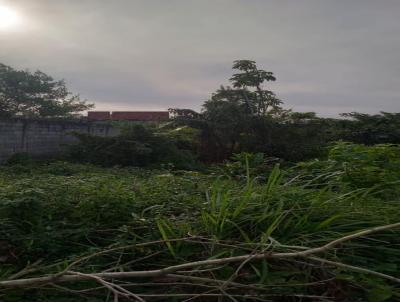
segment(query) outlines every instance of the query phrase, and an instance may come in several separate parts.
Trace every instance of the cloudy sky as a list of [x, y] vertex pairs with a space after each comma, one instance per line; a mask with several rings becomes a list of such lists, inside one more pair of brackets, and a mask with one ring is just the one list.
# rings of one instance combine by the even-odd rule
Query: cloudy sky
[[234, 59], [254, 59], [261, 68], [275, 73], [277, 81], [269, 86], [285, 102], [285, 106], [298, 111], [315, 111], [322, 115], [333, 116], [341, 112], [359, 111], [371, 113], [382, 111], [400, 112], [400, 0], [131, 0], [0, 0], [0, 7], [12, 8], [18, 15], [19, 22], [11, 26], [0, 28], [0, 62], [21, 69], [41, 70], [57, 78], [65, 79], [70, 89], [96, 104], [97, 110], [155, 110], [173, 107], [200, 109], [201, 105], [221, 84], [225, 84], [232, 73], [231, 64]]

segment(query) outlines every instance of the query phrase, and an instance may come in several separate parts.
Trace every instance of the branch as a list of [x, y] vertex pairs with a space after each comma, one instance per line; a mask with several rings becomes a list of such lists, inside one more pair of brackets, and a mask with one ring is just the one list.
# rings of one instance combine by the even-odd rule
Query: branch
[[67, 266], [68, 267], [53, 277], [57, 278], [63, 275], [73, 267], [82, 262], [90, 259], [95, 257], [107, 254], [111, 252], [119, 251], [127, 249], [134, 248], [143, 247], [158, 244], [164, 243], [177, 242], [184, 241], [189, 239], [193, 239], [195, 237], [187, 237], [183, 238], [164, 240], [160, 240], [142, 243], [129, 245], [125, 246], [112, 248], [100, 251], [83, 257], [77, 259]]
[[127, 298], [130, 299], [131, 297], [135, 300], [141, 302], [146, 302], [142, 298], [135, 294], [127, 290], [120, 286], [113, 283], [108, 282], [99, 277], [90, 274], [86, 274], [75, 272], [69, 271], [69, 273], [75, 275], [80, 276], [87, 277], [94, 280], [108, 289], [112, 292], [113, 292], [115, 298], [118, 302], [118, 296], [122, 296]]
[[[155, 277], [173, 273], [179, 271], [201, 266], [214, 265], [219, 265], [231, 263], [247, 261], [250, 257], [251, 261], [263, 259], [281, 259], [301, 257], [306, 257], [313, 254], [325, 252], [347, 241], [381, 231], [400, 227], [400, 223], [396, 223], [372, 228], [355, 233], [351, 235], [345, 236], [330, 242], [323, 246], [302, 251], [295, 252], [273, 253], [250, 254], [239, 256], [190, 262], [182, 264], [167, 267], [162, 269], [142, 271], [118, 272], [109, 272], [77, 275], [69, 274], [59, 276], [58, 274], [54, 275], [34, 278], [0, 281], [0, 288], [4, 288], [27, 287], [41, 285], [49, 283], [66, 282], [70, 282], [88, 280], [92, 279], [96, 277], [104, 279], [123, 278]], [[395, 278], [390, 280], [397, 282]]]
[[333, 261], [324, 259], [317, 257], [308, 257], [308, 259], [322, 263], [329, 264], [338, 267], [348, 269], [353, 271], [372, 275], [380, 277], [400, 284], [400, 279], [392, 276], [367, 269], [338, 262]]

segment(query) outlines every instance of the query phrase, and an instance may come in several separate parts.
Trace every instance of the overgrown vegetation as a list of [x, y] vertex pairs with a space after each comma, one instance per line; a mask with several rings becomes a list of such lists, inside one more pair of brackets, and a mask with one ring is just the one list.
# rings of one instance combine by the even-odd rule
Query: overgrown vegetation
[[[283, 102], [262, 84], [276, 80], [272, 72], [258, 69], [254, 61], [240, 60], [232, 65], [236, 72], [231, 79], [232, 87], [222, 87], [205, 103], [200, 113], [186, 109], [170, 109], [175, 118], [164, 124], [114, 122], [112, 126], [121, 128], [119, 136], [105, 137], [77, 134], [79, 142], [71, 147], [64, 161], [36, 161], [27, 154], [16, 154], [0, 169], [0, 300], [6, 302], [35, 301], [39, 302], [180, 301], [368, 301], [400, 301], [400, 202], [400, 115], [395, 113], [371, 115], [356, 113], [346, 114], [344, 119], [318, 118], [314, 112], [300, 113], [282, 108]], [[70, 116], [89, 107], [68, 93], [63, 82], [57, 82], [42, 73], [21, 72], [0, 64], [0, 116]]]
[[221, 86], [203, 106], [201, 114], [187, 109], [170, 109], [175, 118], [173, 123], [177, 126], [185, 125], [196, 129], [200, 132], [194, 152], [205, 162], [220, 162], [229, 158], [235, 153], [246, 152], [261, 153], [293, 162], [303, 161], [325, 155], [326, 146], [332, 142], [340, 140], [349, 141], [369, 145], [387, 143], [400, 144], [399, 126], [400, 122], [400, 114], [383, 112], [375, 115], [352, 113], [343, 114], [340, 119], [318, 117], [314, 112], [299, 113], [283, 108], [283, 102], [271, 91], [264, 87], [265, 83], [276, 80], [273, 73], [257, 68], [255, 61], [245, 60], [234, 61], [233, 68], [236, 72], [230, 79], [232, 86], [225, 87]]
[[[328, 158], [301, 163], [289, 168], [280, 168], [276, 161], [259, 155], [246, 154], [236, 155], [234, 161], [212, 168], [208, 173], [162, 170], [144, 170], [136, 168], [101, 168], [97, 166], [57, 162], [4, 166], [0, 173], [1, 277], [0, 285], [2, 301], [139, 301], [143, 300], [178, 301], [332, 301], [395, 301], [400, 299], [399, 277], [400, 226], [354, 238], [315, 253], [293, 256], [289, 254], [303, 252], [365, 229], [399, 222], [399, 147], [391, 145], [367, 146], [341, 143], [330, 147]], [[31, 285], [15, 288], [4, 280], [33, 280]], [[34, 281], [40, 276], [52, 276], [45, 282]], [[230, 263], [227, 258], [248, 255]], [[106, 273], [101, 280], [89, 274]], [[81, 281], [65, 281], [72, 276], [79, 277]], [[123, 272], [140, 272], [128, 277]], [[106, 277], [111, 271], [120, 275]], [[192, 262], [204, 260], [209, 262], [197, 264]]]
[[187, 109], [170, 109], [172, 120], [168, 123], [157, 125], [131, 125], [125, 122], [115, 122], [114, 126], [123, 128], [120, 137], [110, 138], [101, 138], [79, 135], [80, 143], [71, 154], [72, 159], [106, 165], [158, 166], [169, 162], [180, 168], [194, 168], [195, 161], [203, 163], [220, 163], [239, 153], [261, 153], [268, 157], [278, 158], [287, 162], [298, 162], [326, 156], [326, 148], [330, 143], [341, 140], [369, 145], [389, 143], [400, 144], [400, 114], [383, 112], [375, 115], [355, 113], [344, 114], [342, 119], [322, 118], [311, 112], [300, 113], [283, 108], [283, 101], [265, 87], [265, 83], [276, 80], [272, 72], [259, 69], [254, 61], [246, 60], [234, 61], [233, 68], [236, 72], [230, 79], [232, 86], [221, 86], [204, 104], [200, 113]]
[[183, 169], [193, 169], [200, 166], [191, 150], [191, 145], [183, 139], [173, 135], [173, 133], [160, 131], [153, 127], [144, 126], [140, 124], [129, 124], [122, 127], [120, 135], [113, 137], [99, 137], [86, 134], [75, 134], [79, 139], [79, 144], [71, 146], [68, 157], [72, 160], [106, 166], [113, 166], [117, 165], [122, 166], [153, 167], [168, 166]]

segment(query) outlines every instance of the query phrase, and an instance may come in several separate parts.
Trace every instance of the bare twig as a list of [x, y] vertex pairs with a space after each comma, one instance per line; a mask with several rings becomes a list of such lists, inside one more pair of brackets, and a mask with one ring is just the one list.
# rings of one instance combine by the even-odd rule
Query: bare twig
[[[227, 295], [226, 294], [200, 293], [181, 293], [179, 294], [140, 294], [141, 297], [148, 298], [174, 298], [172, 297], [179, 298], [186, 298], [195, 296], [200, 298], [203, 297], [227, 297]], [[267, 300], [262, 297], [263, 296], [249, 295], [230, 295], [231, 297], [250, 300], [248, 299], [250, 299], [254, 301], [266, 301], [268, 302], [272, 300]], [[314, 298], [318, 296], [313, 296]]]
[[308, 257], [308, 259], [322, 263], [323, 263], [350, 270], [357, 272], [363, 273], [380, 277], [400, 284], [400, 279], [386, 274], [381, 273], [371, 270], [359, 267], [346, 264], [325, 259], [324, 259], [317, 257]]
[[[245, 299], [252, 299], [256, 301], [272, 301], [270, 300], [265, 300], [265, 298], [288, 297], [305, 298], [314, 299], [319, 299], [322, 301], [326, 301], [330, 298], [328, 297], [316, 295], [290, 294], [276, 294], [254, 295], [246, 295], [232, 294], [231, 297]], [[226, 297], [226, 294], [212, 294], [208, 293], [200, 294], [190, 293], [168, 294], [146, 294], [142, 293], [144, 294], [139, 294], [140, 296], [145, 298], [147, 297], [152, 298], [150, 297], [157, 298], [180, 297], [182, 298], [195, 296], [202, 297]], [[329, 302], [333, 300], [328, 300]], [[313, 300], [311, 301], [317, 301]]]
[[114, 300], [118, 300], [118, 297], [121, 296], [128, 298], [132, 297], [135, 300], [141, 302], [146, 302], [141, 297], [127, 290], [120, 286], [113, 283], [108, 282], [97, 276], [96, 276], [89, 274], [84, 274], [77, 272], [68, 271], [69, 274], [71, 274], [79, 276], [84, 276], [93, 279], [111, 291], [114, 295]]
[[66, 269], [59, 273], [55, 276], [53, 277], [59, 277], [64, 274], [73, 267], [80, 263], [99, 256], [104, 255], [109, 253], [123, 250], [148, 246], [158, 244], [174, 242], [184, 241], [188, 239], [192, 239], [194, 237], [184, 237], [186, 238], [181, 238], [165, 240], [160, 240], [142, 243], [129, 245], [125, 246], [112, 248], [100, 251], [80, 258], [74, 261], [70, 264], [68, 265]]
[[[231, 281], [228, 282], [228, 286], [229, 285], [236, 288], [241, 288], [258, 291], [269, 291], [271, 290], [265, 287], [286, 287], [305, 286], [309, 286], [320, 285], [333, 280], [336, 278], [329, 278], [331, 279], [322, 280], [314, 282], [304, 283], [283, 284], [265, 285], [260, 286], [256, 284], [244, 284]], [[211, 283], [220, 284], [224, 284], [227, 280], [222, 280], [203, 277], [190, 276], [174, 274], [169, 274], [165, 276], [172, 278], [186, 280], [196, 282]]]
[[123, 264], [118, 265], [103, 271], [104, 272], [109, 272], [114, 271], [118, 269], [120, 269], [132, 264], [148, 259], [157, 255], [161, 254], [161, 252], [160, 251], [147, 255], [141, 258], [135, 259], [131, 261], [127, 262]]
[[44, 260], [42, 259], [40, 259], [35, 262], [31, 264], [28, 264], [25, 268], [18, 272], [8, 277], [8, 279], [12, 280], [13, 279], [17, 279], [23, 276], [41, 269], [36, 266], [39, 264]]

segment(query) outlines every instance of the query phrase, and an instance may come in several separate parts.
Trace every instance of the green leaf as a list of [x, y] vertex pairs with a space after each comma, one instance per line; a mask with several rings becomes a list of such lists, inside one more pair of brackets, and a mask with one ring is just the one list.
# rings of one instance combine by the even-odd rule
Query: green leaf
[[391, 288], [387, 287], [378, 287], [380, 288], [375, 288], [371, 290], [368, 294], [368, 301], [371, 302], [379, 302], [388, 301], [392, 296], [392, 292]]

